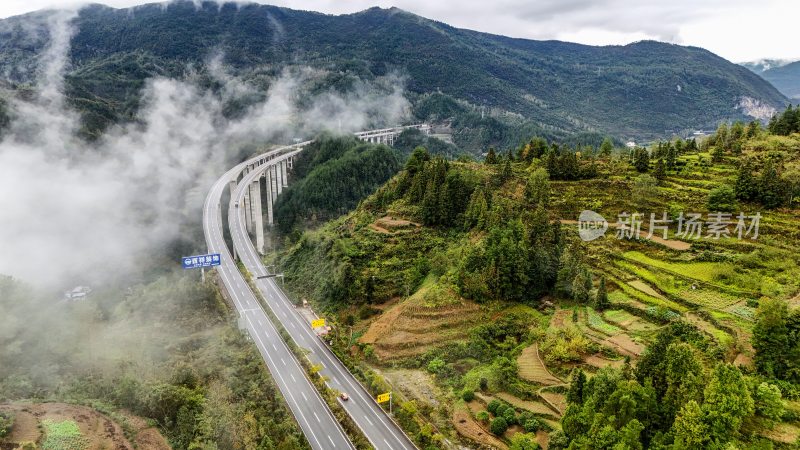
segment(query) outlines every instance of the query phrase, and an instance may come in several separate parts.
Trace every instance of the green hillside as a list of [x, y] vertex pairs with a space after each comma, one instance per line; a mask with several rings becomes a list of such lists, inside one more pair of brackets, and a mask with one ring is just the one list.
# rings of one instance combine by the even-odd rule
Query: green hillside
[[[374, 8], [354, 14], [336, 16], [269, 6], [204, 3], [199, 9], [189, 0], [125, 9], [114, 9], [97, 5], [84, 8], [74, 22], [76, 29], [70, 52], [72, 67], [66, 84], [72, 103], [85, 113], [86, 131], [92, 136], [110, 123], [134, 117], [143, 80], [154, 75], [183, 76], [199, 69], [214, 52], [222, 52], [239, 75], [263, 88], [284, 66], [302, 64], [330, 71], [327, 83], [345, 91], [354, 79], [371, 80], [394, 72], [403, 77], [418, 119], [455, 119], [457, 143], [476, 149], [490, 145], [516, 146], [524, 136], [535, 134], [562, 137], [568, 132], [598, 131], [626, 138], [649, 139], [715, 126], [721, 119], [745, 118], [739, 102], [751, 98], [759, 104], [782, 108], [787, 99], [756, 75], [705, 50], [655, 42], [641, 42], [623, 46], [594, 47], [555, 41], [536, 41], [504, 37], [455, 28], [396, 9]], [[41, 12], [0, 20], [0, 64], [7, 68], [3, 75], [16, 84], [31, 81], [35, 58], [47, 43], [46, 21]], [[440, 92], [442, 96], [431, 104], [429, 94]]]
[[[756, 122], [727, 124], [706, 140], [661, 142], [648, 149], [566, 148], [533, 138], [510, 157], [491, 152], [484, 163], [447, 161], [417, 148], [402, 171], [350, 213], [304, 235], [276, 258], [296, 299], [307, 298], [322, 309], [334, 327], [333, 346], [376, 392], [391, 384], [403, 409], [398, 418], [420, 440], [443, 440], [527, 449], [522, 442], [548, 443], [550, 448], [795, 448], [800, 436], [800, 380], [796, 372], [800, 315], [800, 213], [800, 109], [789, 109], [774, 119], [766, 130]], [[610, 222], [605, 236], [587, 243], [578, 237], [576, 221], [582, 209], [596, 211]], [[619, 236], [616, 224], [624, 212], [642, 214], [641, 234]], [[698, 238], [687, 234], [687, 218], [698, 212], [704, 224]], [[655, 220], [672, 220], [666, 232], [650, 227], [650, 212]], [[714, 216], [729, 222], [715, 228]], [[759, 213], [758, 237], [752, 222]]]

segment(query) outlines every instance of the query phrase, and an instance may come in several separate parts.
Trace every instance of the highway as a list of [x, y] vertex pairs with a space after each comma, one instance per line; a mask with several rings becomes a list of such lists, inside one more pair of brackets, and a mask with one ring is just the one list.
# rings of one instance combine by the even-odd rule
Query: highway
[[206, 198], [203, 211], [203, 226], [209, 253], [221, 253], [221, 264], [216, 270], [241, 318], [242, 325], [246, 328], [264, 360], [274, 380], [311, 447], [316, 450], [345, 449], [355, 449], [343, 430], [311, 382], [306, 378], [306, 374], [260, 305], [257, 299], [237, 267], [228, 249], [223, 236], [221, 202], [222, 195], [230, 180], [236, 178], [246, 166], [246, 162], [231, 169], [214, 184]]
[[[348, 393], [349, 401], [340, 402], [374, 447], [378, 449], [397, 450], [404, 449], [413, 450], [417, 447], [391, 419], [311, 328], [309, 323], [298, 313], [283, 291], [277, 284], [275, 278], [257, 278], [270, 275], [260, 258], [246, 230], [245, 215], [241, 208], [230, 206], [229, 211], [229, 227], [237, 255], [247, 270], [256, 278], [255, 283], [269, 307], [278, 318], [297, 345], [307, 350], [309, 359], [315, 364], [321, 365], [322, 369], [320, 373], [326, 377], [328, 386], [338, 391]], [[242, 203], [246, 187], [256, 179], [259, 171], [253, 171], [244, 176], [232, 196], [233, 200]], [[276, 162], [291, 155], [290, 154], [271, 160], [268, 164]]]

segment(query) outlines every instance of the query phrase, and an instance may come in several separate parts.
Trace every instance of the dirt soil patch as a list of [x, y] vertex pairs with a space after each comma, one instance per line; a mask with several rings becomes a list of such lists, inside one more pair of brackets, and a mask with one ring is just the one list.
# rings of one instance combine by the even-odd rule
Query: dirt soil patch
[[538, 344], [534, 342], [531, 346], [524, 348], [517, 360], [519, 373], [520, 377], [527, 380], [547, 386], [550, 385], [563, 384], [563, 381], [551, 374], [545, 365], [539, 354], [538, 348]]
[[5, 439], [5, 443], [17, 444], [25, 441], [40, 442], [43, 437], [40, 428], [41, 422], [46, 419], [56, 421], [72, 420], [77, 424], [81, 432], [88, 442], [87, 450], [135, 450], [167, 450], [171, 448], [164, 437], [154, 428], [149, 426], [145, 420], [134, 416], [126, 415], [126, 421], [135, 434], [134, 441], [136, 447], [126, 438], [121, 426], [104, 415], [88, 407], [59, 403], [45, 403], [39, 404], [21, 403], [0, 404], [0, 410], [11, 413], [15, 418], [11, 434]]
[[428, 373], [418, 370], [412, 370], [400, 369], [382, 371], [382, 374], [398, 389], [412, 398], [420, 402], [428, 404], [434, 407], [438, 407], [440, 403], [438, 399], [440, 394], [439, 390]]
[[457, 432], [468, 439], [479, 444], [479, 448], [490, 449], [507, 449], [508, 447], [505, 443], [493, 435], [487, 430], [482, 427], [481, 424], [474, 419], [466, 407], [455, 407], [453, 413], [452, 422]]
[[469, 337], [463, 331], [483, 320], [485, 315], [477, 305], [461, 299], [458, 303], [432, 307], [420, 305], [411, 300], [406, 300], [387, 310], [371, 323], [359, 342], [373, 345], [377, 357], [383, 361], [387, 361], [418, 356], [433, 348], [452, 343], [463, 342]]
[[612, 360], [605, 358], [600, 355], [591, 355], [585, 358], [585, 363], [593, 367], [600, 369], [607, 367], [620, 368], [624, 367], [624, 360]]

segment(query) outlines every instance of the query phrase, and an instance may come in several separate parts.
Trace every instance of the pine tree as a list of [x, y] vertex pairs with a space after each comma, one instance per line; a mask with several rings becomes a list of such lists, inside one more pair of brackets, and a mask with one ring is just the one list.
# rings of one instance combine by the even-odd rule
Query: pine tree
[[722, 162], [724, 158], [725, 151], [725, 147], [721, 146], [723, 145], [716, 144], [713, 149], [712, 154], [712, 162]]
[[597, 310], [601, 311], [606, 309], [610, 305], [607, 292], [606, 283], [606, 279], [603, 275], [600, 280], [598, 289], [596, 293], [594, 306]]
[[470, 198], [469, 204], [465, 216], [465, 228], [470, 229], [474, 228], [481, 231], [486, 225], [488, 210], [488, 204], [486, 200], [486, 196], [482, 187], [474, 190]]
[[752, 343], [756, 352], [754, 360], [756, 369], [759, 373], [769, 377], [784, 378], [787, 370], [786, 358], [791, 352], [787, 324], [788, 310], [785, 301], [763, 298], [759, 303], [756, 318], [756, 323], [753, 329]]
[[610, 157], [613, 149], [613, 143], [609, 137], [606, 137], [600, 146], [600, 157], [606, 159]]
[[584, 400], [584, 388], [587, 378], [582, 369], [574, 369], [571, 379], [569, 389], [566, 396], [566, 399], [569, 404], [582, 404]]
[[667, 152], [666, 157], [666, 170], [675, 170], [677, 158], [679, 151], [676, 144], [676, 146], [670, 146]]
[[659, 159], [656, 163], [654, 171], [654, 176], [657, 180], [661, 181], [665, 179], [666, 177], [666, 167], [665, 163], [663, 159]]
[[634, 167], [638, 172], [643, 173], [649, 171], [649, 152], [644, 148], [638, 147], [634, 149], [633, 156], [633, 163]]
[[777, 168], [775, 164], [772, 160], [768, 159], [761, 172], [758, 184], [759, 200], [766, 208], [776, 208], [782, 205], [786, 200], [788, 196], [786, 186], [784, 181], [780, 176]]
[[753, 162], [749, 157], [741, 160], [734, 188], [736, 198], [745, 201], [751, 201], [756, 199], [758, 195], [758, 184], [754, 174]]
[[498, 163], [498, 159], [494, 149], [493, 147], [490, 147], [488, 151], [487, 155], [485, 159], [485, 164], [493, 165]]

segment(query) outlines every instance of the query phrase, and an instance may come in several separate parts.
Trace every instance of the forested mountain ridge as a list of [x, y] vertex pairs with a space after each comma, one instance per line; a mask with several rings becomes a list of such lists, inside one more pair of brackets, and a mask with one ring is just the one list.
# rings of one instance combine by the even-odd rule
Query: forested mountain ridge
[[[95, 5], [82, 9], [73, 22], [76, 28], [69, 51], [73, 67], [66, 84], [73, 103], [89, 114], [89, 131], [102, 130], [108, 123], [133, 117], [143, 79], [155, 75], [181, 76], [200, 65], [214, 52], [224, 52], [225, 62], [258, 83], [287, 65], [302, 64], [330, 71], [329, 85], [345, 90], [354, 78], [369, 80], [394, 72], [403, 76], [418, 119], [452, 118], [455, 109], [469, 107], [458, 116], [484, 109], [519, 126], [554, 135], [577, 131], [601, 131], [628, 138], [650, 138], [715, 126], [721, 119], [744, 118], [750, 104], [781, 108], [788, 100], [769, 84], [751, 72], [702, 49], [648, 41], [622, 46], [597, 47], [561, 42], [518, 39], [459, 29], [397, 9], [373, 8], [354, 14], [336, 16], [263, 5], [240, 5], [205, 2], [200, 6], [182, 1], [121, 9]], [[46, 42], [45, 22], [35, 13], [0, 21], [0, 62], [5, 68], [2, 76], [15, 83], [31, 81], [29, 66]], [[496, 136], [499, 125], [480, 121], [478, 117], [460, 121], [463, 129], [485, 128], [480, 144], [508, 144], [508, 136]], [[440, 92], [449, 101], [430, 102], [427, 94]], [[31, 39], [29, 22], [38, 23], [39, 32]]]

